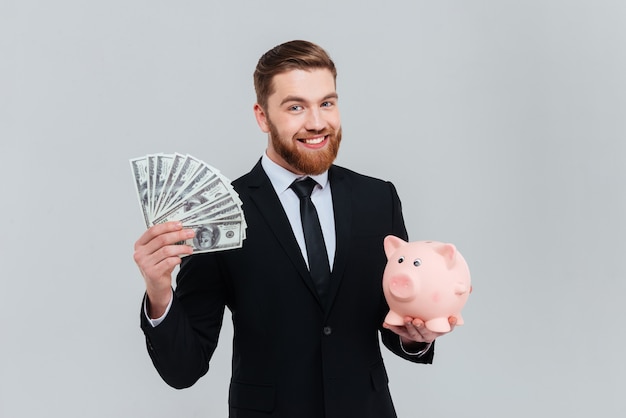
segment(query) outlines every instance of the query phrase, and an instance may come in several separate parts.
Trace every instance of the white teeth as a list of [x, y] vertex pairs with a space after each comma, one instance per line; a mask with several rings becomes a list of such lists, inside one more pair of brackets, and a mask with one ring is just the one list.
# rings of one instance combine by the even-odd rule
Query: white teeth
[[311, 144], [313, 145], [318, 144], [324, 141], [325, 137], [324, 135], [324, 137], [312, 138], [306, 139], [303, 141], [307, 144]]

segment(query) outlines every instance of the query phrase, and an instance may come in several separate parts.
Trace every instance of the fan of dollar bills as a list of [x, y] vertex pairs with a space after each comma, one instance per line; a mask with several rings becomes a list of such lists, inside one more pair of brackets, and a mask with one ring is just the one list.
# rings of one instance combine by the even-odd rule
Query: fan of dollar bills
[[246, 225], [240, 199], [228, 180], [218, 170], [206, 163], [189, 155], [177, 154], [152, 154], [130, 160], [136, 188], [144, 219], [147, 227], [169, 221], [181, 221], [184, 227], [195, 229], [195, 237], [184, 243], [192, 246], [194, 253], [218, 251], [241, 247], [245, 237]]

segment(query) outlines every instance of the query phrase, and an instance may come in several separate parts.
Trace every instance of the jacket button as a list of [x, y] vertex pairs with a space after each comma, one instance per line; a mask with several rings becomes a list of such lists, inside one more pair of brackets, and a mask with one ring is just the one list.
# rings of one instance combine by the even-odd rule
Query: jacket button
[[331, 335], [332, 331], [332, 328], [328, 326], [327, 326], [323, 328], [323, 334], [327, 336]]

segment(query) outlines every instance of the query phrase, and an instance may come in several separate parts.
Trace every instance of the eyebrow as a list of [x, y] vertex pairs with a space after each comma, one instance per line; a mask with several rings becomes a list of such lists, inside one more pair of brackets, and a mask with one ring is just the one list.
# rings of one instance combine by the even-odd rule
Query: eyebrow
[[[282, 100], [280, 104], [281, 106], [289, 102], [306, 102], [308, 101], [303, 98], [298, 96], [289, 95]], [[325, 101], [331, 99], [338, 99], [338, 93], [337, 95], [336, 91], [325, 96], [321, 99], [321, 101]]]

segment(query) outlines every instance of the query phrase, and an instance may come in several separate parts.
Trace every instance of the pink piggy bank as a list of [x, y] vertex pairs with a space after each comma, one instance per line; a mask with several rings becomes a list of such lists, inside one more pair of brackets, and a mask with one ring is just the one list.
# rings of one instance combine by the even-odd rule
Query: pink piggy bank
[[383, 276], [383, 289], [390, 311], [384, 321], [392, 325], [403, 325], [405, 316], [422, 319], [429, 330], [436, 332], [447, 332], [451, 330], [448, 319], [451, 315], [457, 318], [456, 325], [463, 325], [463, 319], [460, 312], [465, 304], [472, 289], [469, 269], [465, 260], [453, 244], [430, 241], [407, 242], [395, 236], [390, 235], [384, 238], [384, 249], [388, 260]]

